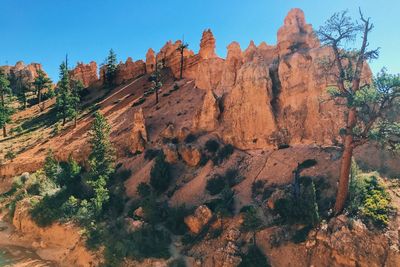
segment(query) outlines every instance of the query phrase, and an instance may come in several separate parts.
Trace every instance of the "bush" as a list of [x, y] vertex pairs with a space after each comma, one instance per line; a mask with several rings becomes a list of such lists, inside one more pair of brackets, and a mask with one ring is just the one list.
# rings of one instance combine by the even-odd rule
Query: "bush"
[[270, 265], [267, 258], [266, 257], [258, 247], [253, 245], [248, 250], [246, 254], [242, 255], [241, 254], [242, 260], [242, 261], [239, 265], [239, 267], [269, 267]]
[[220, 146], [220, 145], [217, 141], [213, 139], [209, 139], [205, 144], [205, 150], [211, 153], [216, 153], [218, 150]]
[[390, 211], [390, 198], [383, 185], [378, 180], [377, 175], [357, 174], [351, 179], [350, 186], [349, 203], [348, 208], [351, 214], [356, 215], [360, 215], [363, 220], [368, 223], [371, 223], [377, 227], [382, 228], [388, 225], [389, 219], [388, 215]]
[[290, 193], [286, 198], [278, 199], [275, 204], [275, 210], [281, 217], [284, 223], [291, 224], [303, 224], [315, 226], [319, 221], [318, 207], [316, 202], [316, 198], [315, 187], [313, 182], [311, 178], [307, 177], [300, 177], [299, 181], [300, 185], [300, 196], [297, 198]]
[[216, 155], [213, 159], [213, 163], [216, 165], [218, 165], [222, 163], [222, 162], [230, 157], [230, 155], [232, 155], [234, 151], [234, 147], [230, 144], [228, 144], [224, 146], [219, 150], [218, 151]]
[[164, 153], [160, 153], [156, 158], [153, 166], [150, 173], [150, 184], [156, 192], [161, 193], [165, 192], [168, 188], [170, 184], [171, 180], [170, 169], [169, 163], [165, 161], [165, 157]]
[[68, 196], [64, 191], [60, 191], [60, 192], [51, 196], [47, 195], [40, 201], [34, 205], [30, 212], [31, 216], [35, 223], [42, 227], [45, 227], [50, 225], [59, 219], [63, 218], [63, 212], [61, 208], [68, 198]]
[[162, 151], [158, 149], [148, 149], [145, 151], [144, 158], [147, 160], [151, 160], [158, 156]]
[[5, 155], [5, 159], [9, 160], [13, 160], [16, 156], [16, 153], [14, 151], [10, 150], [8, 150]]
[[169, 208], [167, 212], [167, 217], [165, 221], [165, 225], [173, 234], [178, 235], [182, 235], [186, 233], [188, 229], [185, 223], [184, 222], [184, 218], [190, 214], [191, 210], [187, 209], [184, 204], [183, 206]]
[[197, 136], [193, 134], [189, 134], [185, 137], [184, 142], [187, 143], [192, 143], [196, 141], [197, 140]]
[[176, 259], [172, 261], [168, 264], [168, 267], [186, 267], [186, 263], [184, 259], [183, 258], [179, 258], [177, 259]]
[[226, 184], [225, 181], [224, 177], [223, 177], [219, 175], [215, 175], [214, 177], [207, 180], [206, 189], [209, 193], [211, 195], [216, 195], [220, 193], [224, 188]]
[[137, 186], [137, 190], [136, 190], [138, 194], [141, 198], [145, 198], [150, 196], [151, 192], [151, 188], [147, 183], [143, 182], [142, 182]]

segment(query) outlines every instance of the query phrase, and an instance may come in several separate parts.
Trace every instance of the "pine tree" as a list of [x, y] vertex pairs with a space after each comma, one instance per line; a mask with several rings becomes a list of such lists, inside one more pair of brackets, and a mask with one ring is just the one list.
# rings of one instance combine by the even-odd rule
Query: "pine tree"
[[6, 75], [2, 69], [0, 69], [0, 125], [3, 129], [3, 136], [6, 137], [7, 135], [6, 124], [10, 122], [13, 111], [9, 103], [9, 99], [11, 95], [10, 81], [8, 79]]
[[253, 233], [253, 245], [256, 246], [256, 232], [262, 228], [263, 223], [259, 216], [258, 217], [257, 211], [255, 207], [252, 206], [248, 208], [244, 214], [243, 219], [242, 230], [245, 231], [249, 231]]
[[78, 80], [73, 80], [71, 81], [72, 91], [72, 100], [74, 108], [74, 127], [76, 127], [77, 123], [77, 118], [79, 113], [81, 98], [81, 93], [84, 88], [82, 81]]
[[116, 77], [117, 65], [117, 56], [113, 49], [110, 49], [109, 54], [106, 60], [105, 67], [106, 65], [105, 75], [105, 79], [106, 85], [110, 86], [114, 85], [115, 75]]
[[60, 66], [60, 80], [58, 84], [57, 93], [56, 103], [57, 115], [59, 119], [62, 119], [62, 124], [65, 125], [67, 119], [75, 117], [75, 98], [73, 94], [71, 89], [69, 76], [67, 67], [64, 61]]
[[46, 90], [51, 90], [52, 83], [51, 79], [47, 77], [45, 73], [40, 69], [37, 72], [37, 76], [34, 81], [33, 84], [34, 85], [36, 90], [38, 103], [41, 112], [42, 111], [43, 111], [45, 107], [44, 104], [44, 100], [42, 103], [43, 91], [43, 90], [48, 89]]
[[93, 188], [95, 195], [92, 200], [98, 215], [101, 213], [103, 205], [109, 200], [109, 193], [107, 188], [107, 184], [111, 174], [115, 171], [114, 167], [115, 161], [115, 152], [109, 138], [111, 128], [107, 122], [105, 117], [96, 111], [95, 116], [90, 133], [90, 142], [92, 150], [89, 156], [89, 165], [90, 167], [88, 184]]
[[[333, 60], [327, 59], [328, 62], [324, 63], [328, 75], [332, 75], [337, 78], [336, 84], [327, 90], [335, 100], [339, 98], [346, 103], [345, 120], [346, 125], [341, 131], [343, 142], [343, 151], [341, 162], [338, 191], [334, 208], [335, 214], [341, 213], [344, 208], [348, 194], [349, 180], [353, 152], [356, 147], [365, 143], [372, 139], [388, 144], [393, 148], [399, 148], [400, 126], [400, 121], [389, 121], [387, 116], [388, 112], [396, 103], [396, 98], [400, 98], [400, 81], [399, 76], [388, 75], [385, 71], [378, 75], [373, 83], [362, 79], [365, 63], [379, 57], [379, 49], [369, 50], [368, 36], [374, 27], [369, 18], [365, 18], [360, 9], [360, 21], [353, 21], [346, 11], [334, 14], [317, 33], [325, 46], [331, 47], [334, 56]], [[355, 41], [358, 35], [361, 35], [361, 45], [359, 49], [349, 49], [348, 44]]]
[[156, 100], [156, 104], [158, 104], [159, 100], [159, 91], [163, 85], [161, 79], [161, 71], [163, 67], [163, 64], [157, 60], [157, 55], [156, 58], [156, 66], [155, 70], [150, 77], [150, 78], [152, 82], [152, 87], [151, 89], [155, 92]]
[[27, 108], [27, 101], [28, 97], [27, 95], [31, 90], [32, 92], [31, 86], [32, 88], [32, 83], [23, 79], [22, 77], [18, 77], [17, 80], [17, 82], [19, 90], [18, 95], [17, 93], [18, 101], [22, 104], [22, 108], [25, 109]]

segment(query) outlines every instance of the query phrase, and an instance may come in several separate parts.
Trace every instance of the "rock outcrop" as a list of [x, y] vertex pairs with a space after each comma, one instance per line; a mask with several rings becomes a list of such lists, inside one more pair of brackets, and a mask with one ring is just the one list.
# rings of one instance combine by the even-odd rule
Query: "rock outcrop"
[[214, 37], [213, 34], [210, 29], [203, 31], [202, 39], [201, 40], [199, 54], [202, 59], [209, 59], [216, 58], [217, 56], [215, 52], [215, 44], [216, 42]]
[[0, 70], [1, 69], [9, 76], [10, 80], [10, 86], [15, 93], [17, 93], [21, 90], [21, 86], [25, 83], [27, 84], [32, 83], [37, 76], [38, 69], [43, 71], [42, 65], [37, 63], [33, 63], [26, 65], [22, 61], [18, 61], [15, 65], [16, 66], [0, 66]]
[[140, 60], [133, 62], [132, 58], [129, 57], [126, 61], [125, 63], [120, 63], [117, 68], [115, 80], [116, 85], [122, 84], [132, 79], [134, 79], [143, 75], [146, 74], [146, 64], [144, 61]]
[[156, 61], [155, 53], [153, 49], [151, 48], [147, 50], [146, 57], [146, 71], [147, 73], [151, 73], [155, 71]]
[[187, 226], [192, 233], [196, 234], [200, 233], [203, 228], [209, 223], [212, 218], [212, 212], [207, 206], [203, 205], [201, 205], [195, 210], [194, 214], [189, 216], [184, 219], [184, 221]]
[[215, 92], [219, 96], [221, 96], [228, 92], [230, 92], [236, 83], [237, 75], [238, 70], [239, 70], [243, 63], [243, 54], [240, 47], [239, 43], [233, 41], [227, 48], [228, 52], [227, 53], [227, 57], [224, 64], [221, 76], [221, 81], [218, 87]]
[[304, 13], [301, 9], [291, 9], [284, 21], [284, 25], [279, 29], [278, 34], [278, 47], [279, 55], [283, 55], [301, 50], [308, 49], [316, 48], [320, 46], [319, 42], [315, 35], [312, 27], [310, 24], [306, 24]]
[[218, 120], [220, 113], [220, 111], [217, 98], [216, 97], [212, 90], [208, 90], [205, 95], [203, 100], [203, 104], [201, 108], [196, 116], [194, 120], [194, 128], [197, 130], [212, 131], [216, 129], [218, 125]]
[[69, 72], [72, 79], [73, 79], [81, 81], [86, 88], [92, 86], [97, 82], [99, 78], [98, 77], [97, 70], [98, 72], [97, 63], [93, 61], [88, 64], [85, 64], [81, 62], [77, 64], [77, 66]]
[[145, 119], [143, 114], [143, 110], [140, 108], [135, 114], [134, 112], [133, 121], [133, 127], [131, 131], [131, 142], [130, 149], [132, 153], [143, 152], [145, 148], [146, 144], [148, 140], [146, 127], [145, 123]]

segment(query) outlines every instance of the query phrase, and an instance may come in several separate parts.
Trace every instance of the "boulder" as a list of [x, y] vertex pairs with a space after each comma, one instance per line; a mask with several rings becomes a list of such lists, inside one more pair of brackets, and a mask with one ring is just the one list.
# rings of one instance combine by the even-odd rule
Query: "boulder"
[[203, 228], [209, 223], [213, 215], [211, 210], [206, 206], [205, 205], [201, 205], [195, 210], [193, 215], [190, 215], [185, 218], [184, 221], [187, 226], [192, 233], [196, 234], [200, 233]]

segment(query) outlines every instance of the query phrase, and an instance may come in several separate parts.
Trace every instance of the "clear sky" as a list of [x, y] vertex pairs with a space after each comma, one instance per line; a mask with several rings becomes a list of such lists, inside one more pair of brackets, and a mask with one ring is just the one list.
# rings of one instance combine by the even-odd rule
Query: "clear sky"
[[371, 16], [376, 27], [370, 38], [371, 46], [381, 46], [381, 57], [371, 65], [375, 73], [385, 65], [391, 73], [400, 73], [400, 0], [336, 0], [332, 1], [300, 0], [182, 0], [50, 0], [0, 0], [0, 24], [1, 30], [0, 53], [0, 65], [14, 65], [16, 61], [22, 60], [27, 63], [34, 62], [42, 63], [45, 69], [53, 79], [58, 80], [58, 66], [68, 52], [70, 62], [74, 64], [78, 61], [88, 62], [94, 60], [99, 63], [103, 62], [110, 48], [115, 49], [119, 60], [125, 61], [128, 56], [136, 60], [145, 58], [145, 53], [150, 46], [157, 51], [167, 40], [177, 40], [184, 36], [191, 49], [197, 53], [202, 32], [205, 28], [211, 28], [217, 40], [217, 53], [225, 58], [227, 45], [232, 41], [238, 41], [244, 50], [252, 39], [257, 44], [264, 40], [269, 44], [276, 44], [276, 32], [282, 24], [285, 16], [291, 8], [298, 7], [304, 10], [307, 22], [317, 28], [335, 12], [347, 9], [356, 16], [358, 12], [358, 7], [362, 8], [366, 16]]

